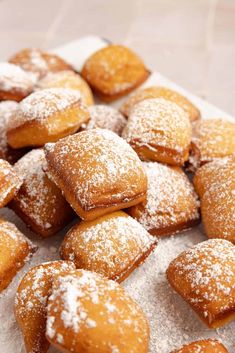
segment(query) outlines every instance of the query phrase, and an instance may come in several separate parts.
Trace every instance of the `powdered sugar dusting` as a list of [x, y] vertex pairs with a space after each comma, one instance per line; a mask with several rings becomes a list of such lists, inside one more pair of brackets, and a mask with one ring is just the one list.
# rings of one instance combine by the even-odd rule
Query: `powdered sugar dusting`
[[29, 94], [31, 90], [32, 92], [33, 87], [33, 83], [29, 75], [23, 70], [19, 67], [13, 64], [3, 62], [1, 63], [0, 64], [0, 89], [4, 91], [13, 91], [20, 92], [23, 94]]

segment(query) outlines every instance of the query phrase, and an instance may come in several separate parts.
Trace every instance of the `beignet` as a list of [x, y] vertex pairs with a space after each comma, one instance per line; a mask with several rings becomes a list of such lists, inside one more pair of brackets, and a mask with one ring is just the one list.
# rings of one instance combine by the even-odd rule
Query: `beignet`
[[69, 352], [80, 353], [85, 350], [88, 353], [102, 353], [107, 352], [130, 353], [147, 353], [149, 340], [149, 328], [147, 320], [144, 314], [137, 304], [133, 301], [120, 285], [93, 272], [81, 270], [76, 270], [64, 275], [58, 276], [55, 280], [53, 286], [52, 293], [48, 301], [48, 311], [46, 335], [48, 340], [61, 352]]
[[81, 95], [81, 99], [83, 103], [84, 104], [88, 106], [89, 106], [95, 103], [94, 102], [92, 92], [89, 86], [85, 80], [78, 74], [70, 70], [65, 70], [67, 71], [62, 71], [54, 73], [50, 73], [42, 79], [37, 83], [37, 88], [41, 89], [56, 88], [61, 88], [78, 90], [79, 91]]
[[48, 168], [48, 174], [63, 192], [67, 200], [82, 219], [88, 220], [92, 220], [102, 215], [134, 205], [144, 200], [147, 189], [147, 179], [141, 162], [136, 154], [128, 144], [124, 140], [114, 133], [110, 131], [101, 129], [94, 129], [92, 130], [84, 131], [60, 140], [54, 144], [46, 144], [45, 149]]
[[200, 243], [188, 250], [183, 252], [174, 260], [170, 264], [167, 270], [167, 277], [172, 287], [182, 296], [185, 301], [189, 303], [202, 320], [211, 328], [217, 328], [223, 326], [235, 318], [235, 246], [229, 241], [221, 239], [211, 239]]
[[200, 119], [200, 112], [187, 98], [183, 96], [179, 93], [175, 91], [165, 87], [156, 86], [153, 86], [141, 89], [140, 89], [135, 92], [129, 97], [127, 99], [123, 104], [119, 110], [127, 117], [129, 116], [133, 107], [138, 103], [144, 100], [152, 98], [163, 98], [177, 104], [179, 106], [186, 112], [189, 116], [190, 121], [194, 121]]
[[43, 77], [49, 72], [57, 72], [63, 70], [68, 70], [72, 67], [61, 58], [54, 54], [44, 52], [39, 49], [31, 48], [27, 48], [21, 50], [12, 56], [9, 61], [14, 64], [19, 66], [29, 73], [34, 80], [34, 81]]
[[99, 50], [88, 58], [84, 65], [81, 73], [83, 77], [89, 84], [101, 100], [108, 102], [112, 101], [130, 92], [144, 82], [149, 77], [149, 72], [140, 58], [127, 47], [120, 45], [110, 45]]
[[25, 223], [35, 232], [43, 237], [47, 237], [53, 235], [71, 221], [74, 216], [74, 212], [62, 195], [61, 191], [57, 187], [47, 176], [44, 171], [46, 167], [46, 162], [44, 153], [42, 149], [36, 149], [29, 152], [14, 165], [15, 172], [23, 178], [23, 184], [18, 193], [10, 204], [10, 206], [18, 216], [22, 218]]
[[26, 72], [19, 67], [15, 65], [3, 62], [1, 62], [0, 65], [0, 101], [5, 100], [11, 100], [19, 102], [20, 101], [31, 93], [33, 89], [33, 82], [27, 72]]
[[177, 350], [175, 350], [171, 353], [228, 353], [227, 349], [225, 348], [223, 344], [216, 340], [212, 339], [204, 339], [206, 340], [202, 340], [190, 343], [185, 345], [181, 348]]
[[15, 116], [10, 125], [7, 132], [7, 137], [9, 145], [14, 148], [17, 148], [29, 146], [42, 146], [46, 143], [56, 141], [61, 138], [77, 131], [83, 123], [89, 120], [89, 114], [86, 108], [82, 104], [80, 94], [78, 91], [59, 88], [52, 88], [35, 92], [21, 102]]
[[0, 292], [7, 288], [10, 283], [13, 279], [16, 274], [24, 265], [30, 258], [37, 248], [16, 228], [14, 224], [5, 220], [0, 217]]
[[20, 179], [12, 166], [5, 160], [0, 159], [0, 208], [4, 207], [5, 206], [15, 197], [19, 190], [22, 184], [22, 180]]
[[50, 261], [52, 262], [47, 262], [32, 268], [28, 271], [21, 281], [17, 290], [15, 301], [15, 318], [22, 332], [27, 353], [45, 353], [48, 351], [50, 344], [45, 336], [46, 330], [47, 308], [47, 302], [48, 298], [51, 293], [52, 285], [54, 278], [60, 274], [68, 272], [71, 270], [76, 269], [72, 262], [58, 261]]
[[67, 234], [64, 239], [60, 249], [61, 259], [74, 261], [76, 268], [88, 270], [96, 272], [110, 279], [116, 280], [120, 282], [127, 278], [131, 272], [141, 264], [156, 246], [157, 241], [149, 235], [147, 231], [135, 220], [122, 211], [119, 211], [103, 216], [93, 221], [83, 222], [72, 227]]
[[155, 99], [145, 100], [135, 105], [132, 110], [126, 126], [123, 131], [122, 136], [134, 149], [142, 160], [158, 161], [161, 162], [174, 165], [183, 165], [188, 158], [191, 139], [191, 125], [187, 114], [176, 104], [164, 99]]
[[115, 109], [109, 106], [101, 105], [94, 105], [88, 108], [88, 110], [90, 115], [90, 119], [87, 123], [82, 125], [82, 130], [88, 130], [96, 128], [107, 129], [112, 131], [118, 134], [120, 136], [126, 123], [126, 120], [122, 114], [120, 113]]
[[189, 228], [199, 222], [199, 201], [191, 183], [181, 168], [165, 165], [155, 162], [143, 163], [147, 175], [148, 183], [147, 200], [144, 201], [128, 209], [128, 213], [144, 226], [147, 231], [151, 234], [159, 236], [164, 236], [173, 234]]

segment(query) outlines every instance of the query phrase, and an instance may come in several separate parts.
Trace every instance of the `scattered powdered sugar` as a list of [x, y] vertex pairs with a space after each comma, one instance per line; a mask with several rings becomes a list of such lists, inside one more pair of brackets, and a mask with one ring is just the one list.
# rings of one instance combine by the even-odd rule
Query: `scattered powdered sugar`
[[16, 112], [18, 108], [18, 103], [14, 101], [4, 101], [0, 102], [0, 157], [5, 159], [7, 156], [8, 151], [7, 136], [6, 134], [8, 125], [12, 117]]
[[33, 87], [33, 83], [30, 77], [26, 72], [16, 65], [5, 62], [1, 62], [3, 63], [0, 63], [0, 90], [7, 91], [11, 91], [21, 92], [24, 94], [30, 93], [31, 90], [32, 92]]

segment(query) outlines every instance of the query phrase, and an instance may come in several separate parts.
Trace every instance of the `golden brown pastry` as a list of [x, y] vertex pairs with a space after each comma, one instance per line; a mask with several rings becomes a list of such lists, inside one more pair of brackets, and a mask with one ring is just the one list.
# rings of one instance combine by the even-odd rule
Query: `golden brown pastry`
[[14, 166], [15, 172], [23, 178], [23, 184], [18, 193], [10, 204], [10, 206], [15, 212], [32, 230], [43, 237], [47, 237], [56, 233], [72, 220], [74, 213], [72, 209], [62, 195], [61, 191], [57, 187], [47, 176], [44, 171], [46, 167], [46, 162], [44, 153], [42, 149], [35, 149], [28, 153], [17, 162]]
[[93, 221], [81, 222], [70, 229], [64, 239], [60, 249], [61, 259], [74, 261], [76, 268], [88, 270], [96, 272], [108, 278], [120, 282], [129, 276], [129, 274], [143, 262], [156, 246], [157, 240], [151, 237], [148, 233], [138, 222], [122, 211], [119, 211], [103, 216]]
[[200, 243], [188, 250], [183, 252], [174, 260], [170, 264], [167, 270], [167, 278], [172, 286], [182, 297], [185, 301], [189, 303], [202, 320], [211, 328], [217, 328], [222, 326], [235, 319], [235, 246], [229, 241], [221, 239], [211, 239]]
[[25, 99], [19, 104], [19, 108], [7, 131], [7, 137], [9, 145], [14, 148], [19, 148], [29, 146], [41, 146], [48, 142], [52, 142], [77, 131], [83, 123], [89, 120], [89, 114], [86, 108], [82, 105], [81, 100], [80, 93], [74, 90], [70, 90], [59, 88], [52, 88], [35, 92]]
[[176, 104], [161, 98], [145, 100], [135, 105], [132, 110], [126, 126], [123, 131], [122, 136], [127, 140], [137, 153], [142, 160], [156, 161], [174, 165], [183, 165], [188, 158], [191, 139], [191, 125], [187, 114]]
[[149, 72], [140, 58], [128, 48], [121, 45], [110, 45], [99, 50], [88, 58], [84, 65], [81, 73], [83, 77], [102, 100], [107, 102], [112, 101], [130, 92], [144, 82], [149, 77]]
[[187, 98], [183, 96], [179, 93], [175, 91], [165, 87], [156, 86], [146, 87], [147, 88], [140, 89], [135, 92], [125, 101], [121, 107], [120, 111], [127, 117], [129, 116], [133, 107], [138, 103], [144, 100], [152, 98], [163, 98], [177, 104], [179, 106], [186, 112], [189, 116], [190, 121], [194, 121], [200, 119], [200, 112]]
[[189, 228], [199, 222], [199, 201], [191, 183], [181, 168], [165, 165], [155, 162], [151, 162], [143, 164], [147, 175], [148, 183], [147, 200], [144, 201], [128, 209], [128, 213], [144, 226], [147, 231], [151, 234], [160, 236], [164, 236], [176, 233]]
[[11, 165], [6, 161], [1, 159], [0, 160], [0, 208], [1, 208], [8, 204], [16, 195], [21, 187], [22, 181], [18, 176]]
[[27, 48], [22, 50], [21, 50], [11, 57], [9, 61], [14, 64], [19, 66], [29, 73], [34, 80], [40, 79], [44, 76], [49, 72], [56, 72], [64, 70], [68, 70], [72, 67], [61, 58], [54, 54], [44, 52], [39, 49], [31, 48]]
[[192, 147], [191, 156], [192, 162], [196, 167], [218, 158], [222, 158], [231, 155], [235, 153], [235, 123], [228, 121], [220, 119], [209, 119], [207, 120], [202, 120], [194, 122], [193, 126]]
[[235, 243], [235, 217], [234, 219], [235, 211], [235, 155], [226, 158], [218, 159], [204, 165], [197, 170], [194, 179], [194, 185], [201, 199], [201, 213], [204, 226], [206, 233], [209, 238], [223, 238]]
[[47, 309], [47, 302], [48, 298], [51, 293], [52, 285], [54, 278], [60, 274], [68, 272], [76, 268], [75, 267], [72, 262], [60, 261], [50, 261], [52, 262], [47, 262], [32, 268], [28, 271], [21, 281], [18, 288], [15, 299], [15, 316], [23, 335], [26, 351], [29, 353], [45, 353], [48, 351], [50, 344], [45, 336], [46, 329]]
[[32, 255], [36, 251], [36, 247], [16, 228], [14, 224], [7, 221], [1, 218], [0, 221], [0, 292], [7, 288], [10, 283], [13, 279], [16, 274], [24, 265], [28, 261]]
[[109, 106], [101, 105], [94, 105], [88, 108], [88, 110], [90, 115], [90, 119], [87, 123], [82, 125], [82, 130], [88, 130], [96, 128], [108, 129], [118, 134], [120, 136], [126, 123], [126, 120], [122, 114], [120, 113], [115, 109]]
[[111, 131], [100, 129], [87, 130], [60, 140], [54, 144], [46, 144], [45, 149], [48, 166], [48, 174], [63, 192], [67, 200], [82, 219], [88, 220], [92, 220], [102, 215], [134, 205], [144, 200], [147, 189], [147, 179], [141, 162], [136, 154], [128, 144], [124, 140]]
[[217, 340], [213, 339], [204, 339], [206, 340], [202, 340], [190, 343], [185, 345], [181, 348], [177, 350], [175, 350], [171, 353], [228, 353], [227, 349], [224, 346], [224, 345]]
[[147, 320], [144, 314], [137, 304], [133, 301], [120, 285], [93, 272], [81, 270], [77, 270], [57, 277], [54, 282], [51, 295], [48, 301], [48, 311], [46, 335], [47, 339], [61, 352], [66, 352], [81, 353], [85, 348], [86, 353], [103, 353], [107, 352], [120, 353], [147, 353], [149, 340], [149, 328]]
[[37, 88], [41, 89], [56, 88], [61, 88], [78, 90], [79, 91], [81, 95], [81, 99], [84, 104], [88, 106], [89, 106], [95, 103], [94, 102], [92, 92], [89, 86], [85, 80], [78, 74], [70, 70], [64, 70], [66, 71], [62, 71], [54, 73], [50, 73], [39, 81], [37, 84]]
[[26, 72], [19, 67], [15, 65], [3, 62], [1, 62], [0, 65], [0, 101], [5, 100], [11, 100], [19, 102], [20, 101], [31, 93], [33, 89], [33, 82], [27, 72]]

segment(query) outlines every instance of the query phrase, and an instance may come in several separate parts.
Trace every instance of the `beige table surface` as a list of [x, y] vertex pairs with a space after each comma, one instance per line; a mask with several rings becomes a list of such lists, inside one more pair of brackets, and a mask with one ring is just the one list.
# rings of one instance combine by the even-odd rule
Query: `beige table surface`
[[88, 34], [95, 34], [108, 38], [113, 41], [129, 45], [141, 55], [149, 67], [160, 72], [194, 93], [206, 99], [231, 114], [235, 114], [235, 7], [235, 0], [39, 0], [0, 0], [0, 60], [5, 60], [18, 49], [31, 46], [45, 48], [51, 48]]

